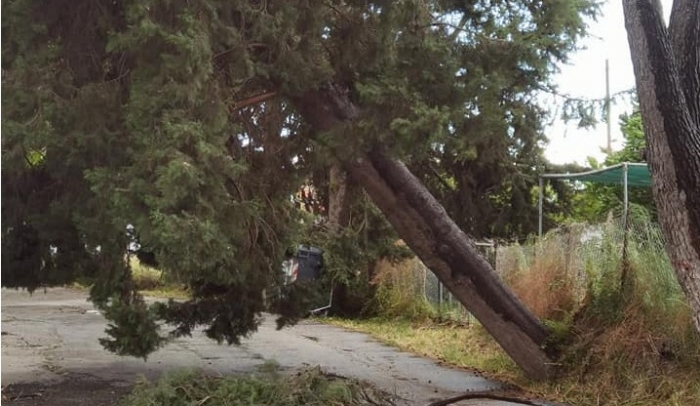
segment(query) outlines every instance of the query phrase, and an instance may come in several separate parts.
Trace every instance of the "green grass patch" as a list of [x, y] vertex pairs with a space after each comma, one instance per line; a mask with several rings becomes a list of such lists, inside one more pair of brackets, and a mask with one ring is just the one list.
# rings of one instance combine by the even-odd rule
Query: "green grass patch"
[[195, 371], [181, 371], [169, 374], [154, 383], [144, 382], [140, 384], [122, 401], [121, 406], [241, 406], [264, 405], [268, 406], [327, 405], [376, 405], [391, 404], [391, 396], [376, 389], [367, 383], [325, 374], [317, 368], [309, 369], [292, 374], [277, 373], [276, 368], [265, 367], [257, 374], [225, 376], [213, 376]]

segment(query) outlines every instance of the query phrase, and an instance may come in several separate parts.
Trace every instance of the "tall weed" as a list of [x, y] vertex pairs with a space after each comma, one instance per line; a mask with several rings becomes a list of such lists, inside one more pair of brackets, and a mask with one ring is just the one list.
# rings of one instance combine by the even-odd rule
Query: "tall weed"
[[[559, 350], [560, 379], [554, 382], [535, 383], [519, 378], [519, 383], [544, 396], [574, 404], [647, 405], [700, 405], [700, 338], [694, 328], [690, 310], [665, 251], [662, 236], [658, 228], [643, 211], [632, 209], [626, 225], [621, 219], [610, 217], [601, 225], [571, 224], [522, 245], [498, 246], [496, 258], [496, 270], [523, 302], [550, 328], [551, 341]], [[425, 299], [425, 268], [413, 260], [382, 268], [375, 279], [383, 313], [394, 317], [426, 319], [435, 310]], [[366, 329], [401, 347], [461, 365], [464, 357], [455, 358], [447, 354], [461, 348], [466, 354], [482, 351], [474, 342], [460, 337], [461, 345], [436, 341], [422, 342], [426, 335], [424, 328], [436, 329], [436, 335], [444, 335], [447, 326], [410, 323], [411, 330], [421, 330], [415, 334], [401, 330], [401, 322], [392, 322], [388, 326]], [[483, 360], [470, 360], [465, 364], [484, 369], [487, 363]], [[459, 332], [474, 332], [472, 326]]]
[[[686, 401], [700, 393], [700, 388], [687, 383], [700, 379], [700, 338], [694, 329], [690, 310], [665, 251], [662, 236], [657, 226], [643, 212], [635, 211], [626, 224], [620, 219], [610, 218], [601, 226], [572, 225], [549, 233], [530, 247], [513, 246], [502, 249], [499, 269], [505, 281], [511, 286], [526, 305], [550, 327], [560, 347], [563, 380], [574, 389], [567, 396], [568, 401], [590, 399], [593, 392], [608, 404], [621, 404], [633, 400], [651, 399], [667, 404], [693, 404]], [[680, 382], [677, 391], [673, 391], [673, 381]]]
[[376, 285], [375, 304], [379, 316], [387, 318], [395, 318], [415, 320], [425, 320], [436, 316], [438, 310], [426, 299], [425, 288], [428, 271], [417, 258], [413, 258], [394, 263], [383, 259], [376, 267], [376, 274], [371, 282]]

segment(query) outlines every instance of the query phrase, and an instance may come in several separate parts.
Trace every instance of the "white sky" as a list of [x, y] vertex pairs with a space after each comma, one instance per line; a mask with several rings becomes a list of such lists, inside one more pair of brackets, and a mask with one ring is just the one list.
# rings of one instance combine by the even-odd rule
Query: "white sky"
[[[584, 49], [571, 56], [569, 63], [561, 67], [561, 71], [556, 80], [560, 93], [583, 98], [596, 99], [605, 97], [605, 60], [609, 59], [610, 69], [610, 93], [614, 94], [634, 87], [635, 83], [622, 10], [622, 0], [607, 0], [601, 9], [601, 15], [597, 21], [590, 24], [590, 37], [583, 41]], [[606, 123], [600, 122], [596, 127], [589, 130], [577, 129], [577, 123], [573, 121], [567, 124], [557, 121], [546, 129], [546, 134], [549, 139], [545, 154], [551, 162], [559, 164], [574, 162], [585, 164], [589, 156], [595, 157], [598, 161], [602, 161], [605, 155], [600, 151], [607, 143]], [[611, 106], [613, 149], [619, 149], [623, 143], [619, 127], [619, 117], [622, 113], [631, 112], [632, 107], [629, 102], [623, 101]], [[672, 0], [661, 0], [667, 20], [671, 8]]]

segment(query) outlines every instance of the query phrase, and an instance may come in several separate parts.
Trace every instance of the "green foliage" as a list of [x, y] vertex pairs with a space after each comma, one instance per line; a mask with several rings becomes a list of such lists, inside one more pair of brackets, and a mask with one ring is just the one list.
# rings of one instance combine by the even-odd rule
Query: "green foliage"
[[381, 404], [390, 399], [388, 395], [380, 392], [366, 384], [357, 381], [324, 375], [319, 369], [310, 369], [291, 376], [281, 375], [274, 370], [258, 374], [242, 376], [216, 377], [193, 371], [181, 371], [167, 375], [155, 383], [142, 383], [128, 396], [122, 402], [122, 406], [154, 406], [227, 405], [243, 406], [252, 405], [286, 406], [307, 405], [336, 405], [340, 406], [371, 405]]
[[[588, 183], [582, 189], [573, 199], [573, 216], [577, 221], [602, 222], [611, 211], [615, 216], [621, 216], [623, 212], [623, 191], [621, 185], [607, 185]], [[626, 162], [645, 162], [646, 146], [640, 113], [636, 110], [633, 114], [621, 116], [621, 128], [625, 143], [622, 149], [609, 154], [603, 163], [599, 163], [589, 158], [589, 165], [591, 169], [597, 169], [601, 167], [614, 165]], [[651, 189], [647, 188], [630, 187], [628, 191], [630, 204], [640, 207], [655, 216], [656, 212]]]
[[600, 241], [585, 247], [590, 250], [585, 257], [585, 268], [588, 284], [589, 305], [593, 314], [602, 321], [612, 324], [620, 320], [625, 302], [625, 298], [621, 293], [621, 271], [623, 263], [623, 252], [620, 244], [623, 234], [617, 222], [608, 222], [604, 224], [603, 236]]
[[549, 335], [545, 344], [546, 348], [552, 353], [557, 354], [567, 345], [571, 343], [572, 337], [572, 328], [573, 322], [571, 313], [565, 315], [561, 320], [549, 319], [544, 320], [543, 323], [549, 331]]
[[[7, 0], [2, 6], [2, 97], [2, 285], [33, 288], [66, 283], [88, 275], [94, 282], [90, 296], [114, 324], [106, 343], [115, 351], [142, 356], [170, 337], [185, 334], [202, 324], [211, 338], [234, 343], [255, 329], [266, 306], [264, 291], [280, 286], [279, 266], [286, 248], [298, 241], [301, 216], [288, 199], [302, 181], [333, 160], [325, 146], [340, 145], [348, 154], [380, 145], [410, 164], [466, 230], [475, 235], [511, 235], [533, 229], [536, 217], [531, 191], [541, 154], [543, 111], [532, 97], [536, 90], [549, 82], [555, 63], [563, 61], [585, 31], [584, 19], [596, 12], [595, 1], [544, 0], [538, 3], [503, 1], [312, 2], [182, 1]], [[135, 290], [130, 265], [124, 263], [128, 245], [135, 242], [154, 256], [165, 275], [188, 285], [191, 300], [145, 309]], [[362, 112], [354, 123], [330, 134], [316, 134], [298, 113], [301, 96], [327, 82], [343, 87]], [[303, 313], [301, 295], [289, 293], [277, 296], [289, 305], [282, 321], [293, 321]], [[340, 247], [330, 249], [332, 274], [339, 275], [353, 251]], [[173, 330], [160, 337], [155, 320], [168, 322]], [[358, 256], [354, 269], [376, 256]], [[443, 189], [434, 172], [451, 179]], [[371, 247], [371, 237], [356, 246]]]
[[[297, 238], [303, 244], [324, 248], [324, 269], [321, 281], [311, 290], [317, 295], [316, 308], [328, 304], [328, 292], [332, 289], [334, 294], [332, 313], [346, 317], [368, 316], [374, 314], [377, 310], [375, 298], [377, 293], [372, 280], [376, 276], [378, 262], [383, 261], [394, 262], [413, 256], [408, 248], [399, 243], [396, 233], [378, 209], [371, 202], [368, 196], [359, 189], [351, 180], [347, 186], [349, 195], [346, 224], [341, 228], [334, 227], [326, 222], [319, 222], [312, 218], [307, 219]], [[326, 206], [331, 192], [327, 177], [328, 171], [314, 176], [314, 184]]]
[[628, 315], [625, 310], [631, 307], [640, 312], [646, 327], [652, 333], [667, 334], [669, 330], [686, 328], [680, 325], [670, 326], [666, 324], [684, 320], [689, 310], [684, 300], [684, 295], [665, 251], [662, 235], [657, 225], [653, 224], [649, 217], [633, 217], [627, 233], [627, 251], [624, 255], [624, 232], [617, 222], [608, 222], [603, 230], [603, 236], [600, 242], [584, 247], [584, 252], [588, 284], [587, 299], [584, 310], [591, 317], [603, 325], [609, 325], [621, 322]]
[[621, 150], [611, 153], [606, 159], [606, 165], [608, 165], [625, 162], [641, 162], [645, 161], [646, 149], [646, 144], [641, 114], [635, 107], [635, 111], [631, 114], [626, 114], [622, 115], [620, 124], [622, 133], [625, 140], [625, 144]]
[[104, 311], [105, 318], [110, 321], [105, 331], [112, 338], [103, 338], [99, 340], [106, 349], [119, 355], [130, 355], [145, 358], [157, 349], [166, 340], [158, 334], [160, 329], [157, 323], [156, 315], [152, 312], [139, 295], [134, 295], [127, 298], [113, 298], [105, 305], [101, 306]]

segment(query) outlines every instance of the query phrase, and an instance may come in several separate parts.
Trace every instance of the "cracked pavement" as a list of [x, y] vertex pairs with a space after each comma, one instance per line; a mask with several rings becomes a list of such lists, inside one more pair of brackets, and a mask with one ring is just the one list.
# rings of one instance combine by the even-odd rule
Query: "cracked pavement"
[[[501, 384], [483, 378], [471, 372], [442, 366], [433, 361], [383, 345], [366, 335], [311, 321], [277, 331], [272, 316], [265, 320], [259, 330], [239, 346], [220, 345], [197, 332], [190, 338], [178, 339], [151, 355], [147, 361], [129, 357], [122, 357], [106, 352], [97, 340], [104, 335], [106, 321], [87, 300], [87, 292], [56, 288], [36, 292], [31, 297], [27, 292], [2, 289], [2, 383], [4, 400], [16, 405], [112, 405], [141, 378], [155, 379], [165, 372], [181, 368], [195, 368], [223, 374], [254, 372], [266, 362], [273, 359], [284, 371], [316, 366], [329, 373], [365, 380], [398, 397], [406, 404], [424, 404], [470, 391], [480, 391], [500, 388]], [[463, 405], [505, 405], [510, 403], [484, 400], [456, 403]]]

